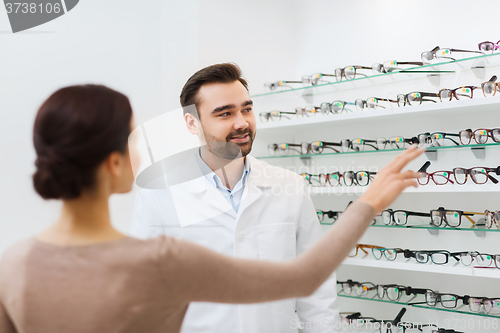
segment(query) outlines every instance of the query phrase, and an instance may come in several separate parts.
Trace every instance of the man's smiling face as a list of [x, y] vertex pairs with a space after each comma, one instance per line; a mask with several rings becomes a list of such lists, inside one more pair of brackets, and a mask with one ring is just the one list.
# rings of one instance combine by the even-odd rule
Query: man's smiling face
[[256, 122], [253, 110], [253, 103], [249, 96], [248, 91], [239, 80], [231, 83], [212, 83], [204, 85], [199, 89], [197, 96], [197, 107], [203, 131], [203, 135], [210, 151], [217, 156], [230, 159], [236, 157], [241, 149], [241, 156], [245, 156], [249, 154], [251, 150], [256, 131]]

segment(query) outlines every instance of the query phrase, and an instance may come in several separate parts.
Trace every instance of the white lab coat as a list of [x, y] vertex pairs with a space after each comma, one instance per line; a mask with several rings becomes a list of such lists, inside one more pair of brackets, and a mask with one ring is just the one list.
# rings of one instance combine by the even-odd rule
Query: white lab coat
[[[289, 261], [311, 247], [323, 234], [312, 202], [302, 178], [293, 172], [267, 164], [248, 155], [247, 160], [251, 167], [239, 209], [237, 213], [219, 191], [201, 173], [195, 177], [185, 174], [200, 171], [194, 157], [187, 162], [190, 166], [178, 168], [180, 178], [193, 179], [162, 189], [142, 189], [138, 192], [135, 204], [131, 232], [132, 236], [144, 239], [161, 235], [166, 235], [191, 241], [221, 253], [241, 258], [258, 259], [277, 261]], [[239, 305], [194, 302], [189, 305], [182, 329], [183, 333], [207, 332], [216, 333], [283, 333], [298, 332], [297, 327], [304, 327], [303, 332], [341, 332], [341, 328], [333, 329], [334, 323], [340, 324], [339, 310], [336, 292], [335, 272], [314, 294], [307, 298], [291, 299], [257, 304]], [[170, 184], [179, 182], [172, 179], [178, 177], [171, 173], [166, 176], [165, 181]], [[316, 325], [313, 330], [306, 327]]]

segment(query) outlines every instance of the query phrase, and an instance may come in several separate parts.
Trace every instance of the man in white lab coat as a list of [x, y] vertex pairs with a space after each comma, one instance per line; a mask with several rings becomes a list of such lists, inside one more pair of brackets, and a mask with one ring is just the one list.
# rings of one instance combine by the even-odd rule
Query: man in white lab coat
[[[167, 189], [142, 189], [138, 192], [135, 205], [131, 231], [132, 236], [147, 238], [163, 234], [191, 241], [228, 255], [245, 258], [280, 261], [291, 260], [312, 246], [323, 235], [315, 210], [302, 178], [293, 172], [272, 166], [249, 155], [256, 132], [256, 121], [246, 82], [241, 76], [241, 70], [234, 64], [218, 64], [203, 69], [194, 74], [186, 83], [181, 94], [181, 104], [184, 108], [184, 119], [189, 133], [198, 136], [201, 145], [183, 165], [163, 176]], [[258, 304], [235, 305], [208, 303], [192, 303], [187, 310], [182, 329], [182, 333], [272, 333], [297, 332], [300, 327], [305, 332], [341, 332], [335, 273], [311, 297]]]

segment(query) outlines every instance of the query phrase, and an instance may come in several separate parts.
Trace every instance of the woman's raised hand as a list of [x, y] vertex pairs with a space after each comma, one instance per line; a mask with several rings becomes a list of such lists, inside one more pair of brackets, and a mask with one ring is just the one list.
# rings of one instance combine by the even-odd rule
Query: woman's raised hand
[[402, 153], [396, 157], [393, 161], [382, 169], [377, 175], [367, 190], [358, 200], [368, 204], [372, 206], [377, 214], [381, 212], [393, 202], [401, 193], [405, 188], [412, 186], [417, 187], [418, 185], [415, 178], [421, 177], [419, 173], [410, 170], [403, 172], [400, 171], [411, 161], [422, 154], [425, 150], [425, 148], [417, 148], [417, 145], [412, 145]]

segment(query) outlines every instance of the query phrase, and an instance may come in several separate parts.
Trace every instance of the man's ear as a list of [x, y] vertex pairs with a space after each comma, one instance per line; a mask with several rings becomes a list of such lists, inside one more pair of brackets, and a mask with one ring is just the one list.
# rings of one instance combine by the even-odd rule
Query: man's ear
[[200, 124], [199, 120], [195, 118], [192, 114], [188, 113], [187, 112], [184, 116], [184, 117], [186, 124], [188, 130], [191, 134], [196, 135], [200, 134]]

